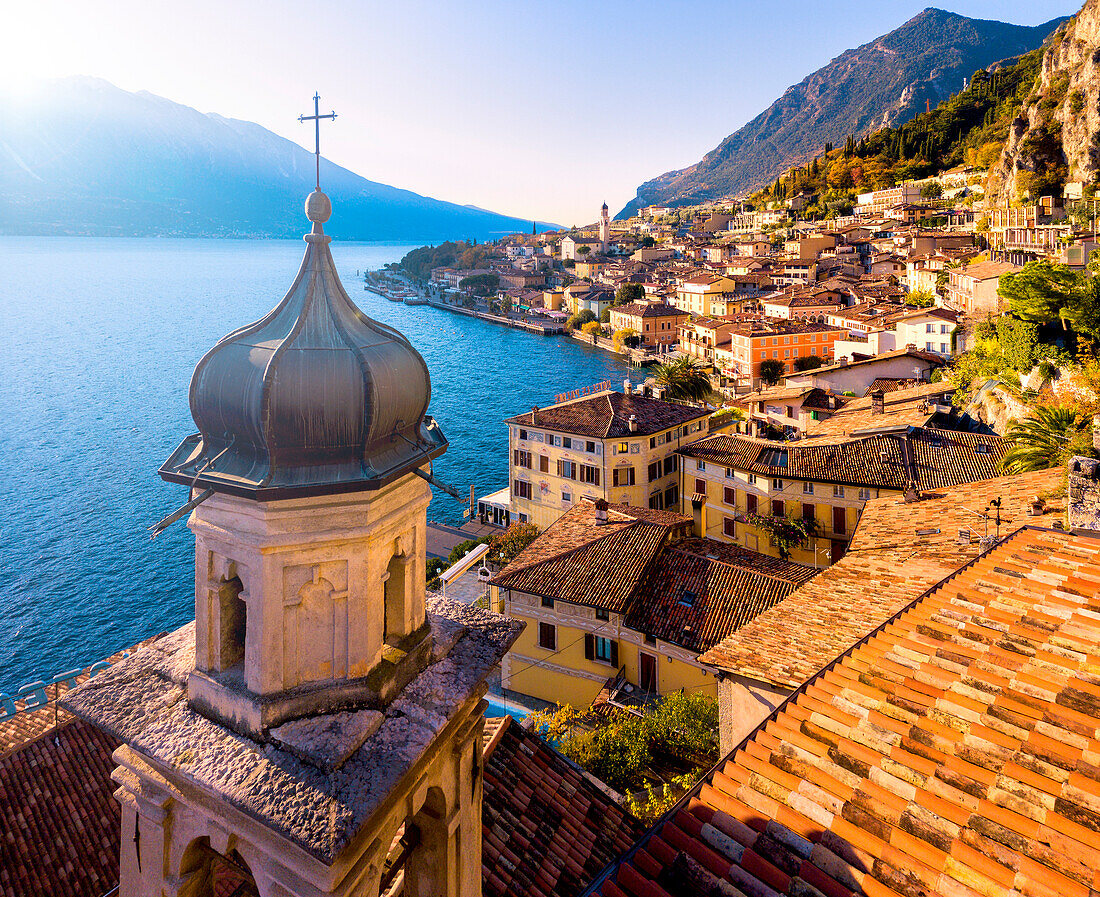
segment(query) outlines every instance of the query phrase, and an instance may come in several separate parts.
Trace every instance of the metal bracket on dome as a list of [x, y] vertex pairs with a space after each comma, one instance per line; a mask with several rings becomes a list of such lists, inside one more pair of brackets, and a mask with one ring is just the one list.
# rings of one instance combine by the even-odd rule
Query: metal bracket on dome
[[436, 479], [432, 473], [428, 473], [419, 468], [414, 468], [412, 472], [434, 486], [465, 505], [469, 502], [456, 488]]
[[174, 512], [148, 528], [150, 532], [150, 539], [154, 539], [170, 525], [180, 519], [214, 494], [214, 489], [208, 488]]

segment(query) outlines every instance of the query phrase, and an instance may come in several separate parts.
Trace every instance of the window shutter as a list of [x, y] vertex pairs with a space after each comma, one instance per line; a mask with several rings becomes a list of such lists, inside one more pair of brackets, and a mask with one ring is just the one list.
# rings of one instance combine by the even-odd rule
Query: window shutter
[[610, 640], [610, 662], [611, 666], [617, 669], [618, 667], [618, 649], [617, 640]]
[[594, 468], [594, 472], [593, 485], [598, 486], [600, 485], [600, 472], [599, 468]]
[[590, 633], [585, 634], [584, 644], [585, 658], [588, 660], [593, 660], [595, 655], [594, 635]]
[[559, 458], [556, 463], [557, 476], [561, 477], [563, 468], [563, 461]]

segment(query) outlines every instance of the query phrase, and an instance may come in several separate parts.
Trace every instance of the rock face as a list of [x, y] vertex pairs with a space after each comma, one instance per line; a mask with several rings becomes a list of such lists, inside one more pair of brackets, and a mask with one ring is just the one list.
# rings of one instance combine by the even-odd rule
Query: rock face
[[861, 47], [847, 51], [787, 91], [772, 106], [730, 136], [694, 166], [662, 175], [640, 186], [637, 195], [618, 215], [624, 217], [649, 204], [680, 205], [758, 189], [792, 166], [809, 161], [828, 142], [841, 145], [848, 135], [860, 136], [874, 130], [903, 123], [925, 108], [926, 99], [934, 106], [961, 88], [965, 78], [997, 61], [1034, 50], [1062, 19], [1031, 27], [968, 18], [936, 9], [926, 9], [904, 25]]
[[990, 172], [986, 193], [1000, 202], [1017, 201], [1027, 194], [1033, 199], [1046, 194], [1060, 194], [1064, 183], [1070, 181], [1095, 182], [1100, 168], [1100, 1], [1087, 0], [1077, 16], [1056, 31], [1048, 40], [1038, 81], [1032, 95], [1013, 123], [999, 162]]

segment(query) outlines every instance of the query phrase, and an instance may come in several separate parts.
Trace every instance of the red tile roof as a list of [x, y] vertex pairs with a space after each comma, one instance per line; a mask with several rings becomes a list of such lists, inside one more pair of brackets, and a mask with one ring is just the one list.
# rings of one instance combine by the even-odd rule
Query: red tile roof
[[0, 897], [31, 897], [35, 895], [55, 895], [67, 897], [101, 897], [119, 882], [120, 807], [113, 797], [114, 785], [110, 777], [114, 764], [110, 756], [119, 743], [94, 727], [80, 720], [70, 720], [54, 733], [42, 735], [0, 757]]
[[[785, 600], [727, 636], [700, 659], [728, 672], [786, 689], [796, 688], [831, 660], [930, 587], [979, 554], [986, 526], [982, 516], [992, 500], [1000, 500], [1001, 529], [991, 519], [988, 534], [995, 537], [1027, 522], [1030, 498], [1057, 490], [1064, 476], [1058, 470], [1047, 470], [922, 493], [921, 501], [908, 503], [894, 495], [867, 502], [846, 555]], [[1054, 504], [1051, 515], [1038, 518], [1043, 524], [1064, 517], [1064, 505]]]
[[[646, 397], [608, 391], [584, 398], [555, 405], [506, 419], [505, 423], [598, 438], [622, 438], [646, 436], [707, 417], [710, 412], [703, 407], [677, 404]], [[633, 415], [637, 429], [633, 433], [630, 429], [630, 419]]]
[[495, 729], [486, 754], [484, 780], [482, 868], [484, 897], [574, 897], [613, 858], [622, 854], [644, 831], [643, 824], [623, 810], [603, 787], [539, 738], [506, 717]]
[[608, 897], [691, 894], [800, 895], [957, 895], [1091, 897], [1100, 883], [1100, 589], [1100, 539], [1038, 529], [1022, 529], [936, 586], [813, 678], [708, 775], [590, 890]]

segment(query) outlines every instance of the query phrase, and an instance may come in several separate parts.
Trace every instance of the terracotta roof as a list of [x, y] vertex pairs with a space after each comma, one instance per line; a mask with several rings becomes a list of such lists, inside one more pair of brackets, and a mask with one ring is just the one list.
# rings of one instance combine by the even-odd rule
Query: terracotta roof
[[491, 581], [500, 587], [623, 613], [640, 586], [646, 572], [674, 528], [690, 529], [691, 519], [668, 511], [656, 511], [619, 505], [609, 505], [607, 525], [596, 524], [594, 503], [584, 498], [554, 523]]
[[[656, 399], [610, 391], [606, 391], [587, 397], [551, 406], [507, 419], [505, 423], [552, 430], [573, 434], [601, 438], [627, 438], [654, 434], [708, 416], [710, 412], [702, 407], [676, 404]], [[630, 416], [635, 418], [637, 429], [633, 434], [630, 430]]]
[[855, 434], [865, 429], [904, 426], [922, 427], [929, 424], [938, 412], [929, 405], [939, 399], [945, 399], [946, 404], [950, 404], [951, 387], [949, 383], [930, 383], [917, 381], [913, 386], [884, 390], [884, 407], [882, 413], [874, 413], [870, 394], [857, 398], [849, 398], [842, 408], [824, 420], [808, 422], [804, 430], [805, 436], [843, 436]]
[[603, 787], [539, 738], [506, 717], [495, 734], [496, 740], [485, 756], [482, 822], [482, 891], [485, 897], [575, 897], [608, 862], [625, 851], [644, 831], [643, 824], [623, 810]]
[[894, 378], [885, 377], [874, 379], [868, 388], [868, 392], [881, 391], [885, 393], [908, 389], [920, 386], [923, 381], [913, 378]]
[[1012, 273], [1022, 270], [1019, 266], [1005, 262], [984, 261], [969, 265], [955, 272], [980, 281], [999, 277], [1006, 273]]
[[923, 350], [901, 349], [884, 353], [865, 359], [843, 363], [837, 363], [805, 372], [800, 372], [788, 375], [788, 379], [805, 376], [814, 376], [842, 369], [865, 365], [878, 364], [901, 357], [906, 356], [932, 363], [938, 366], [944, 366], [948, 362], [943, 357]]
[[690, 894], [801, 895], [965, 895], [1089, 897], [1100, 882], [1100, 695], [1095, 662], [1100, 652], [1100, 539], [1025, 528], [948, 578], [817, 675], [724, 760], [591, 889], [607, 897]]
[[611, 310], [620, 313], [644, 317], [676, 316], [680, 317], [688, 315], [682, 309], [663, 303], [632, 303], [616, 307]]
[[0, 758], [0, 897], [29, 897], [33, 895], [64, 895], [68, 897], [101, 897], [119, 883], [120, 807], [113, 797], [114, 786], [110, 776], [115, 765], [110, 756], [119, 743], [86, 722], [71, 719], [55, 733], [43, 734]]
[[778, 478], [902, 490], [913, 480], [922, 489], [987, 479], [998, 473], [1000, 460], [1006, 449], [1002, 437], [927, 428], [904, 428], [900, 433], [874, 434], [853, 438], [827, 437], [781, 442], [729, 434], [719, 434], [707, 437], [677, 450], [679, 454], [730, 468]]
[[[1050, 470], [999, 478], [923, 493], [921, 501], [908, 503], [895, 495], [867, 502], [846, 555], [784, 601], [724, 639], [700, 659], [727, 671], [784, 688], [795, 688], [850, 645], [877, 626], [934, 583], [978, 555], [985, 528], [984, 514], [991, 500], [1001, 499], [1001, 529], [991, 522], [989, 532], [992, 536], [1028, 521], [1027, 504], [1032, 497], [1057, 490], [1063, 479], [1060, 471]], [[1043, 522], [1062, 516], [1065, 506], [1055, 503]], [[960, 530], [969, 533], [963, 542]]]
[[596, 525], [594, 503], [584, 499], [550, 527], [492, 581], [495, 586], [624, 614], [624, 626], [695, 652], [703, 651], [788, 595], [815, 575], [817, 570], [709, 539], [683, 538], [690, 531], [691, 518], [665, 511], [655, 511], [620, 505], [608, 506], [608, 524]]
[[717, 541], [694, 538], [671, 545], [659, 555], [637, 598], [633, 601], [624, 621], [628, 628], [696, 652], [704, 650], [786, 597], [816, 574], [815, 568], [781, 560]]

